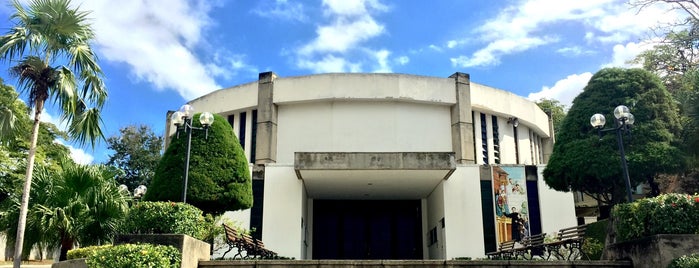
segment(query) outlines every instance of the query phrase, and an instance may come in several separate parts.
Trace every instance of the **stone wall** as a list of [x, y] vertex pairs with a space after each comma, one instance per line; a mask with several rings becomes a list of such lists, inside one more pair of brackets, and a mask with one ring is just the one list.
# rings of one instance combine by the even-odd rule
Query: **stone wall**
[[631, 260], [634, 267], [641, 268], [666, 267], [671, 263], [673, 259], [689, 254], [699, 252], [699, 235], [693, 234], [661, 234], [643, 238], [611, 244], [606, 247], [602, 258], [609, 260]]

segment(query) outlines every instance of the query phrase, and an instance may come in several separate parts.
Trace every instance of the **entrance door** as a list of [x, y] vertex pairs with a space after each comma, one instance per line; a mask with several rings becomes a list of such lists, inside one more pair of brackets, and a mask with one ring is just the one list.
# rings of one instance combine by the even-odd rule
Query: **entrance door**
[[313, 245], [313, 259], [422, 259], [422, 246], [420, 200], [399, 201], [371, 200], [354, 201], [350, 200], [314, 200]]

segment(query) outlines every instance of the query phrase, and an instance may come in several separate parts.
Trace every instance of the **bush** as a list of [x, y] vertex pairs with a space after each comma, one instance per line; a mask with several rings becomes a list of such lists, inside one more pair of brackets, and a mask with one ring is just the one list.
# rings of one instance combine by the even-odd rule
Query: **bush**
[[183, 203], [167, 202], [139, 202], [131, 208], [126, 218], [124, 229], [124, 233], [143, 234], [185, 234], [201, 240], [205, 240], [206, 223], [201, 210], [191, 205]]
[[593, 260], [597, 260], [601, 259], [602, 250], [604, 249], [604, 245], [606, 240], [607, 230], [609, 221], [605, 219], [606, 220], [602, 220], [588, 224], [585, 234], [585, 240], [583, 246], [583, 250], [588, 257]]
[[682, 256], [682, 257], [675, 259], [668, 266], [668, 268], [699, 268], [699, 253], [694, 253], [694, 254]]
[[98, 246], [92, 246], [74, 249], [68, 251], [67, 254], [67, 259], [69, 260], [73, 259], [88, 258], [94, 255], [96, 251], [102, 250], [112, 246], [113, 245], [102, 245]]
[[[192, 131], [187, 197], [187, 202], [201, 209], [206, 213], [217, 215], [225, 212], [250, 208], [253, 203], [251, 175], [245, 153], [226, 118], [214, 113], [214, 122], [210, 127], [207, 134], [203, 131]], [[184, 160], [186, 155], [185, 144], [187, 140], [181, 132], [179, 138], [172, 138], [156, 169], [148, 190], [144, 196], [144, 200], [151, 201], [165, 201], [182, 200]], [[194, 127], [201, 127], [199, 120], [200, 114], [195, 114], [192, 120]]]
[[612, 213], [615, 220], [615, 225], [617, 232], [618, 241], [628, 240], [658, 234], [694, 234], [699, 232], [699, 195], [671, 194], [666, 194], [653, 198], [648, 198], [639, 200], [629, 204], [620, 204], [614, 207]]
[[181, 256], [179, 251], [175, 248], [171, 246], [167, 246], [146, 244], [122, 244], [95, 251], [94, 255], [87, 258], [86, 262], [88, 267], [93, 268], [102, 268], [125, 267], [135, 268], [158, 267], [164, 267], [179, 268], [181, 264]]

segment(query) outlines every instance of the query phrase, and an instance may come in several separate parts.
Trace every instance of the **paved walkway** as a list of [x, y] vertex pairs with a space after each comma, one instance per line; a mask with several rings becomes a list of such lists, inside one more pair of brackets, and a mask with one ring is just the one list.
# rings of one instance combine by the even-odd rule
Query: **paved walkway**
[[[20, 266], [23, 268], [50, 268], [51, 266], [51, 264], [38, 265], [36, 264], [24, 264]], [[8, 264], [4, 265], [0, 265], [0, 268], [11, 268], [14, 266], [11, 264]]]

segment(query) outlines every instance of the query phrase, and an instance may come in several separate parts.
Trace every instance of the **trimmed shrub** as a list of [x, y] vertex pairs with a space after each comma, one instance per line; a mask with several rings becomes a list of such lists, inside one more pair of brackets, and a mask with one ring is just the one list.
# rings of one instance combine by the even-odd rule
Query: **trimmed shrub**
[[201, 240], [205, 239], [206, 223], [201, 210], [189, 204], [172, 202], [148, 202], [144, 201], [136, 204], [131, 208], [126, 218], [124, 225], [124, 232], [136, 234], [185, 234]]
[[669, 268], [699, 268], [699, 253], [695, 253], [690, 255], [685, 255], [679, 258], [673, 260], [668, 267]]
[[[247, 160], [244, 152], [230, 125], [224, 117], [215, 114], [213, 123], [208, 130], [208, 135], [203, 131], [192, 131], [187, 197], [187, 202], [199, 208], [208, 214], [221, 214], [227, 211], [232, 211], [250, 208], [253, 202], [252, 191], [252, 182]], [[144, 199], [148, 201], [182, 201], [183, 174], [186, 150], [186, 138], [183, 132], [178, 139], [174, 136], [159, 163]], [[195, 114], [192, 120], [194, 127], [201, 127], [199, 120], [200, 114]]]
[[585, 234], [585, 240], [583, 244], [583, 250], [588, 257], [593, 260], [597, 260], [601, 259], [602, 252], [606, 238], [609, 221], [607, 219], [588, 224]]
[[645, 198], [629, 204], [620, 204], [615, 206], [612, 212], [615, 222], [618, 240], [621, 241], [659, 234], [694, 234], [699, 233], [699, 195], [673, 194], [667, 194], [652, 198]]
[[87, 258], [86, 262], [88, 267], [93, 268], [102, 268], [125, 267], [136, 268], [159, 267], [164, 267], [179, 268], [181, 264], [181, 254], [177, 249], [171, 246], [144, 244], [122, 244], [95, 251], [94, 255]]
[[67, 254], [67, 259], [69, 260], [73, 259], [88, 258], [92, 256], [98, 251], [111, 247], [113, 245], [101, 245], [99, 246], [92, 246], [74, 249], [68, 251]]

